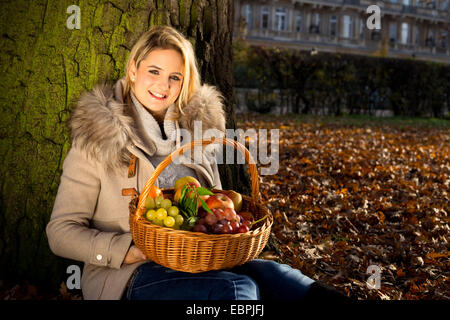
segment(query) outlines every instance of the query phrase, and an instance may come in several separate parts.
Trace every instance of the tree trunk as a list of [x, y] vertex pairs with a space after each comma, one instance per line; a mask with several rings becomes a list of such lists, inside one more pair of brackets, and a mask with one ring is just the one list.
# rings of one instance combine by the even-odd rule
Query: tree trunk
[[[89, 90], [99, 83], [105, 81], [113, 83], [124, 75], [124, 67], [131, 48], [140, 35], [154, 24], [169, 24], [180, 30], [194, 44], [203, 80], [218, 87], [223, 94], [227, 113], [227, 128], [235, 128], [232, 62], [233, 1], [229, 0], [147, 0], [75, 1], [80, 10], [81, 29], [69, 29], [66, 22], [74, 12], [66, 13], [74, 1], [29, 1], [15, 1], [3, 1], [0, 5], [0, 24], [2, 32], [2, 44], [0, 48], [1, 70], [2, 77], [0, 93], [1, 100], [0, 153], [2, 164], [0, 170], [1, 186], [0, 209], [0, 279], [26, 279], [36, 283], [51, 286], [58, 285], [67, 278], [66, 269], [71, 262], [56, 257], [50, 252], [45, 232], [59, 184], [63, 161], [70, 147], [70, 134], [66, 123], [77, 99], [83, 91]], [[235, 186], [248, 186], [248, 177], [241, 167], [223, 166], [221, 170], [224, 188]]]

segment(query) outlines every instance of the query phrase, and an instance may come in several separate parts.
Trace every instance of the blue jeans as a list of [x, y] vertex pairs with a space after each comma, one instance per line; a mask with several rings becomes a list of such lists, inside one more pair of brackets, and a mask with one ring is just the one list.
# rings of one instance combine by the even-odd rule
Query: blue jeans
[[231, 269], [223, 270], [217, 270], [199, 273], [188, 273], [172, 270], [152, 262], [145, 263], [137, 268], [130, 279], [125, 298], [131, 300], [264, 300], [299, 300], [303, 298], [310, 286], [314, 281], [297, 270], [285, 264], [280, 264], [273, 261], [256, 259]]

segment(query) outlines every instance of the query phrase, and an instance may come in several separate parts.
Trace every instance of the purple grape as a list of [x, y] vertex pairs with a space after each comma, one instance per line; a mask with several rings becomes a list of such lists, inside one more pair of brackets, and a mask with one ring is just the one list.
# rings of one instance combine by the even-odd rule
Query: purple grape
[[197, 215], [199, 218], [203, 218], [206, 217], [207, 213], [208, 212], [203, 209], [203, 208], [199, 208]]
[[222, 233], [223, 225], [219, 223], [213, 226], [213, 230], [212, 230], [214, 234], [220, 234]]
[[208, 213], [204, 219], [205, 219], [205, 223], [209, 225], [213, 225], [217, 223], [217, 219], [215, 215], [210, 213]]
[[193, 229], [194, 232], [198, 232], [207, 233], [208, 231], [205, 225], [203, 224], [196, 224]]
[[238, 233], [238, 230], [241, 224], [240, 223], [236, 221], [232, 221], [230, 224], [230, 225], [232, 228], [232, 233]]
[[230, 224], [226, 224], [228, 225], [223, 225], [222, 230], [222, 234], [231, 234], [233, 230]]

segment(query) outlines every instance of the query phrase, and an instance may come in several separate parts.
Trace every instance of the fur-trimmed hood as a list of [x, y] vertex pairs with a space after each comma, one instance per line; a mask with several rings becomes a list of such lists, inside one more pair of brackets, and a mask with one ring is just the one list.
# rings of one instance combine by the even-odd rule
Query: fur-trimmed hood
[[[79, 100], [76, 107], [73, 111], [69, 124], [70, 125], [73, 145], [85, 151], [88, 156], [103, 164], [109, 169], [115, 170], [128, 164], [130, 157], [130, 153], [126, 148], [132, 144], [143, 148], [151, 157], [156, 151], [154, 142], [146, 134], [135, 108], [125, 103], [122, 93], [124, 79], [120, 79], [114, 86], [103, 84], [96, 87], [91, 91], [84, 93]], [[183, 113], [178, 120], [179, 127], [188, 130], [194, 136], [194, 121], [202, 121], [202, 128], [203, 132], [210, 129], [218, 130], [217, 132], [225, 133], [225, 115], [221, 95], [213, 86], [203, 85], [197, 91], [183, 110]]]

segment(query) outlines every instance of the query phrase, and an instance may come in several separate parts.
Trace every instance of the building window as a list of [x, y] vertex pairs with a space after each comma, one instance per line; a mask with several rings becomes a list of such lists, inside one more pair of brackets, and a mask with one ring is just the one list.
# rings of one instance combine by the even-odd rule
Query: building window
[[379, 41], [381, 38], [381, 32], [377, 30], [372, 30], [371, 33], [371, 40], [375, 41]]
[[389, 25], [389, 41], [393, 43], [396, 42], [397, 38], [397, 24], [393, 22], [392, 21]]
[[353, 17], [348, 15], [344, 15], [343, 18], [343, 25], [342, 36], [346, 38], [352, 38], [353, 36]]
[[268, 29], [269, 25], [269, 10], [267, 6], [263, 6], [261, 10], [261, 28], [264, 29]]
[[441, 48], [446, 49], [448, 46], [448, 32], [445, 30], [441, 30], [441, 37], [440, 42]]
[[330, 17], [329, 25], [330, 31], [329, 29], [330, 35], [331, 37], [335, 37], [337, 34], [337, 16], [333, 15], [331, 16]]
[[309, 32], [311, 33], [315, 33], [319, 34], [320, 32], [320, 13], [315, 13], [313, 16], [313, 20], [312, 20], [309, 28]]
[[440, 6], [440, 10], [447, 11], [449, 7], [449, 0], [443, 0], [442, 2], [441, 0]]
[[245, 20], [247, 24], [248, 28], [251, 28], [251, 6], [250, 4], [246, 4], [245, 7]]
[[317, 33], [320, 33], [320, 22], [321, 24], [320, 17], [320, 13], [316, 13], [314, 16], [315, 20], [315, 24], [317, 28]]
[[298, 14], [297, 12], [296, 21], [296, 30], [297, 32], [301, 32], [302, 30], [302, 17], [300, 11]]
[[419, 29], [417, 25], [415, 25], [413, 31], [414, 29], [414, 44], [416, 45], [420, 45], [420, 34]]
[[410, 6], [408, 5], [412, 4], [410, 2], [410, 0], [403, 0], [403, 4], [406, 5]]
[[401, 25], [401, 43], [404, 44], [408, 44], [410, 42], [409, 39], [409, 24], [404, 22]]
[[433, 0], [426, 0], [426, 7], [431, 8], [429, 9], [434, 9], [436, 8], [435, 1]]
[[287, 28], [287, 13], [285, 8], [277, 8], [275, 14], [276, 30], [281, 31], [285, 31]]
[[431, 47], [435, 46], [435, 34], [434, 29], [430, 28], [429, 30], [428, 28], [428, 33], [427, 38], [425, 44], [427, 46]]
[[365, 36], [365, 20], [360, 18], [360, 40], [364, 40]]
[[434, 0], [419, 0], [417, 3], [418, 6], [421, 7], [433, 9], [436, 9], [436, 1]]

